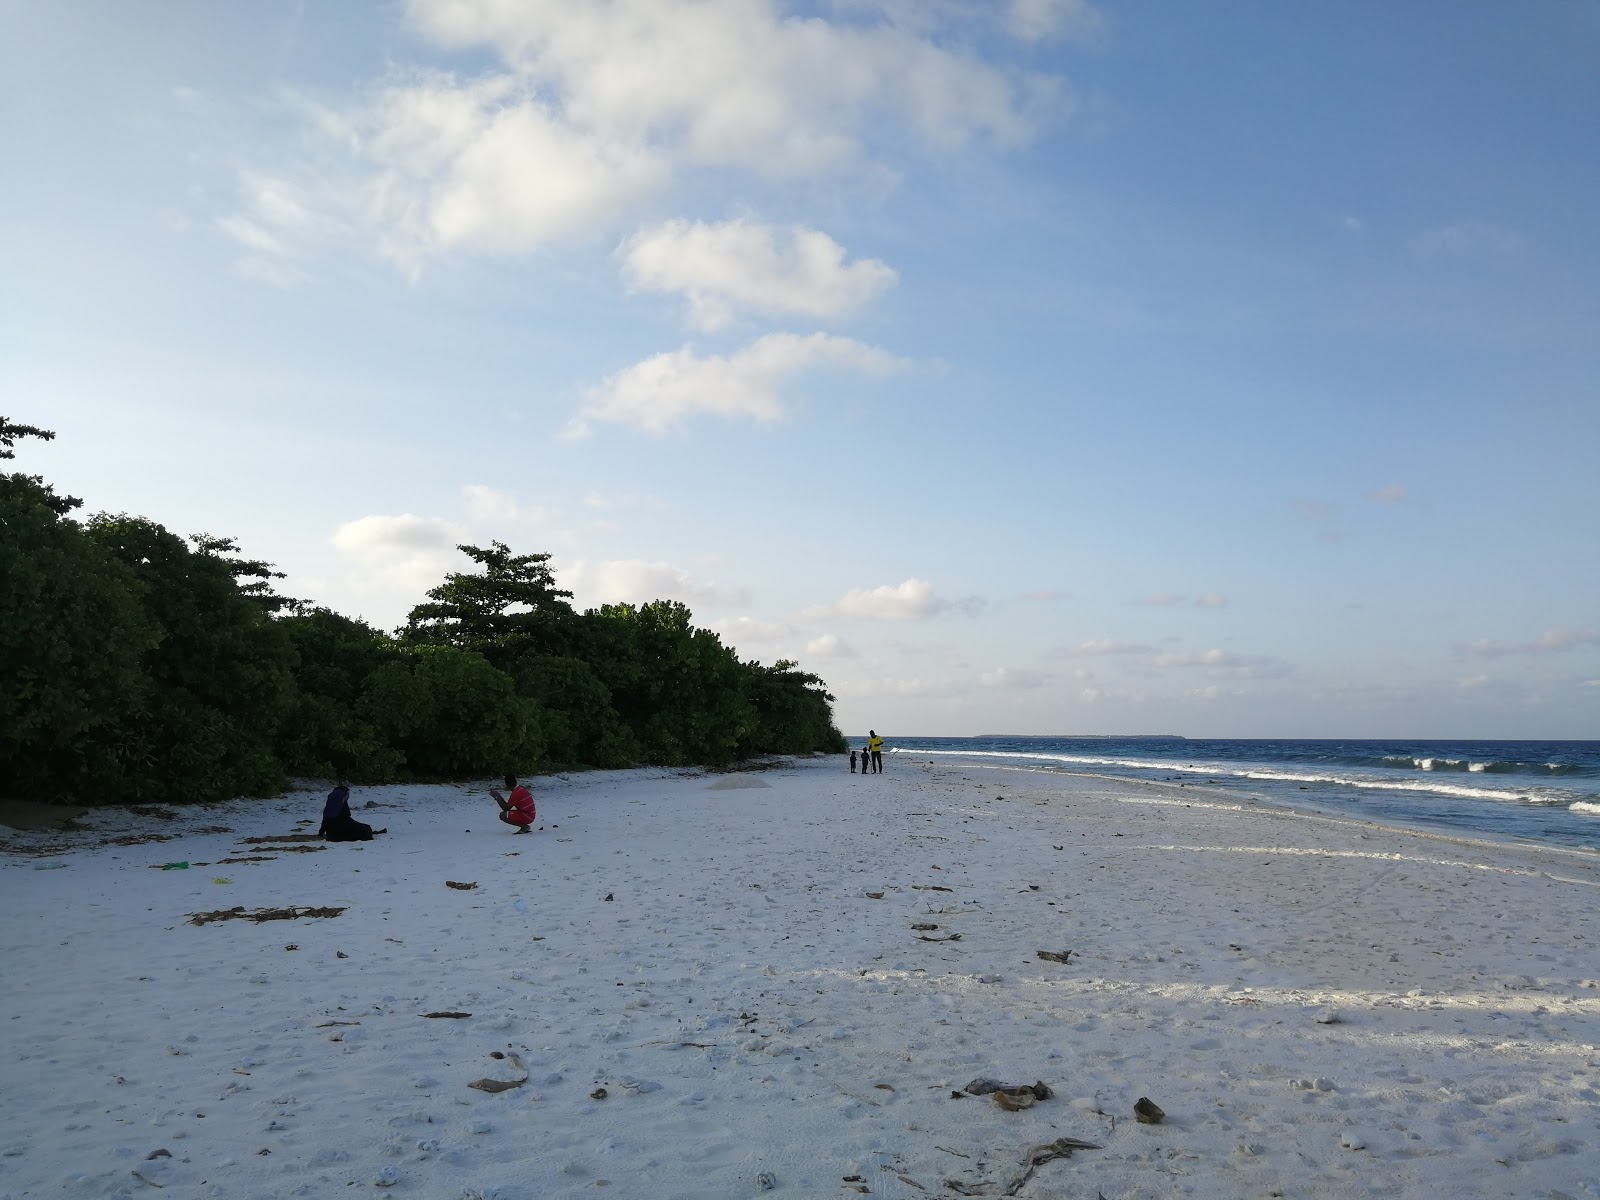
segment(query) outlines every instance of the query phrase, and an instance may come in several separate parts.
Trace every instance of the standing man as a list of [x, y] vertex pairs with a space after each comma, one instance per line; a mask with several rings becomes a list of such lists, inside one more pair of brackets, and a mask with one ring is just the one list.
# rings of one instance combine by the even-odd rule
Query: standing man
[[869, 729], [868, 749], [870, 756], [872, 767], [874, 773], [882, 773], [882, 755], [883, 739], [876, 734], [874, 730]]

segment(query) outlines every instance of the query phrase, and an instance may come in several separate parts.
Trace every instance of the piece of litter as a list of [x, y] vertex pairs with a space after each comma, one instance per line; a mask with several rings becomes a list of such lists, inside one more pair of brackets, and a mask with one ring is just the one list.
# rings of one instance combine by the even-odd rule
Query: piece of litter
[[445, 884], [448, 888], [456, 890], [475, 890], [479, 885], [475, 882], [460, 882], [446, 879]]
[[1070, 950], [1058, 952], [1052, 951], [1040, 950], [1036, 952], [1038, 959], [1057, 962], [1064, 964], [1068, 962], [1072, 951]]
[[[485, 1078], [473, 1081], [466, 1086], [470, 1088], [490, 1093], [497, 1093], [516, 1088], [526, 1083], [529, 1076], [528, 1068], [516, 1052], [504, 1052], [504, 1059], [522, 1074], [520, 1079], [508, 1081]], [[495, 1052], [496, 1056], [501, 1052]]]

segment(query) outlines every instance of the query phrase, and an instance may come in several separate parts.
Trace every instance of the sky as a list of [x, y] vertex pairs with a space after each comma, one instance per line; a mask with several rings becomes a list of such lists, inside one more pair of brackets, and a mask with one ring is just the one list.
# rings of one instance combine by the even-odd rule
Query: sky
[[794, 659], [827, 680], [844, 731], [911, 735], [1165, 733], [1199, 737], [1596, 738], [1600, 716], [1600, 2], [1159, 4], [1153, 0], [367, 0], [176, 0], [162, 5], [16, 0], [0, 10], [0, 412], [59, 435], [21, 448], [16, 464], [102, 511], [145, 515], [180, 533], [224, 534], [286, 573], [280, 590], [391, 629], [449, 572], [470, 568], [460, 542], [547, 554], [579, 606], [676, 598], [748, 660]]

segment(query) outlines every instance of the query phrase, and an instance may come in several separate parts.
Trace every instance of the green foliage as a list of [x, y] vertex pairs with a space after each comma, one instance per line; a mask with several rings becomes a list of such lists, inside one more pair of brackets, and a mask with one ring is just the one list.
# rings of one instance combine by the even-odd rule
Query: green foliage
[[[29, 475], [0, 475], [0, 783], [10, 794], [81, 803], [209, 800], [274, 793], [289, 771], [369, 783], [409, 777], [446, 778], [561, 767], [720, 764], [744, 755], [843, 749], [821, 680], [786, 661], [770, 667], [744, 663], [714, 634], [694, 627], [687, 607], [667, 600], [575, 614], [542, 554], [514, 555], [503, 543], [460, 547], [480, 570], [448, 575], [393, 638], [359, 621], [276, 594], [272, 564], [246, 557], [232, 539], [201, 534], [186, 541], [145, 518], [101, 515], [82, 525], [67, 515], [81, 503]], [[12, 459], [17, 440], [54, 434], [0, 417], [0, 459]]]
[[834, 697], [825, 691], [823, 680], [814, 674], [801, 671], [794, 661], [781, 660], [769, 667], [750, 663], [749, 697], [758, 714], [758, 723], [746, 752], [797, 754], [819, 750], [842, 754], [848, 745], [833, 723], [831, 705]]
[[86, 537], [128, 568], [141, 585], [145, 610], [162, 634], [159, 643], [145, 652], [141, 706], [119, 720], [119, 745], [113, 749], [118, 778], [109, 781], [127, 798], [221, 799], [239, 795], [274, 794], [285, 781], [272, 745], [279, 725], [293, 705], [292, 651], [287, 639], [258, 604], [241, 595], [226, 562], [214, 556], [190, 552], [183, 540], [152, 521], [126, 516], [98, 516], [85, 527]]
[[539, 704], [545, 766], [559, 768], [588, 765], [605, 768], [629, 767], [641, 759], [641, 750], [632, 730], [623, 722], [612, 703], [610, 691], [589, 663], [574, 657], [528, 654], [516, 664], [512, 672], [518, 692]]
[[261, 606], [264, 611], [276, 615], [284, 611], [301, 612], [306, 606], [303, 601], [277, 595], [269, 580], [285, 578], [284, 573], [272, 569], [272, 565], [263, 561], [241, 558], [239, 548], [233, 539], [206, 534], [194, 534], [188, 539], [194, 544], [196, 553], [215, 558], [224, 563], [236, 583], [239, 594]]
[[574, 611], [567, 602], [572, 593], [556, 588], [548, 554], [513, 555], [505, 544], [493, 541], [488, 549], [465, 544], [456, 547], [484, 568], [481, 573], [451, 573], [444, 583], [428, 592], [431, 602], [413, 607], [401, 638], [410, 644], [443, 645], [476, 651], [503, 670], [531, 651], [561, 652]]
[[368, 721], [357, 714], [356, 705], [372, 675], [400, 653], [390, 638], [363, 622], [346, 618], [326, 608], [315, 608], [277, 622], [293, 649], [293, 671], [299, 694], [280, 727], [277, 752], [288, 770], [295, 774], [343, 779], [357, 783], [373, 783], [400, 778], [405, 774], [405, 757]]
[[690, 610], [679, 602], [662, 600], [640, 606], [610, 605], [585, 615], [584, 628], [588, 657], [611, 691], [614, 706], [638, 739], [644, 761], [668, 765], [699, 763], [717, 765], [731, 761], [758, 724], [757, 714], [744, 695], [744, 671], [735, 654], [713, 633], [692, 627]]
[[28, 476], [0, 475], [0, 779], [9, 793], [51, 800], [82, 798], [71, 782], [80, 774], [72, 768], [140, 704], [143, 657], [159, 643], [162, 631], [141, 605], [143, 587], [133, 571], [85, 535], [79, 524], [64, 517], [51, 490]]
[[391, 745], [402, 751], [410, 771], [428, 777], [458, 777], [462, 775], [530, 771], [540, 760], [538, 704], [517, 695], [514, 682], [479, 654], [446, 646], [412, 648], [383, 665], [366, 679], [355, 711]]

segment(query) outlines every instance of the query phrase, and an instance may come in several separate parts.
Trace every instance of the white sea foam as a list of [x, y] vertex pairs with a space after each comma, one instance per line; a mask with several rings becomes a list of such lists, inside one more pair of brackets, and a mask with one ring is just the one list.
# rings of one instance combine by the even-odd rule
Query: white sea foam
[[1590, 814], [1600, 815], [1600, 803], [1584, 801], [1578, 801], [1572, 803], [1569, 807], [1569, 811]]
[[[905, 749], [901, 753], [988, 759], [999, 758], [1087, 766], [1107, 766], [1205, 776], [1300, 784], [1346, 787], [1382, 791], [1420, 793], [1469, 799], [1502, 801], [1537, 806], [1556, 806], [1568, 804], [1571, 796], [1539, 789], [1515, 790], [1454, 784], [1434, 779], [1378, 779], [1346, 773], [1304, 772], [1212, 763], [1186, 764], [1131, 758], [988, 750]], [[1459, 765], [1461, 760], [1424, 759], [1415, 761], [1422, 763], [1455, 762]]]

